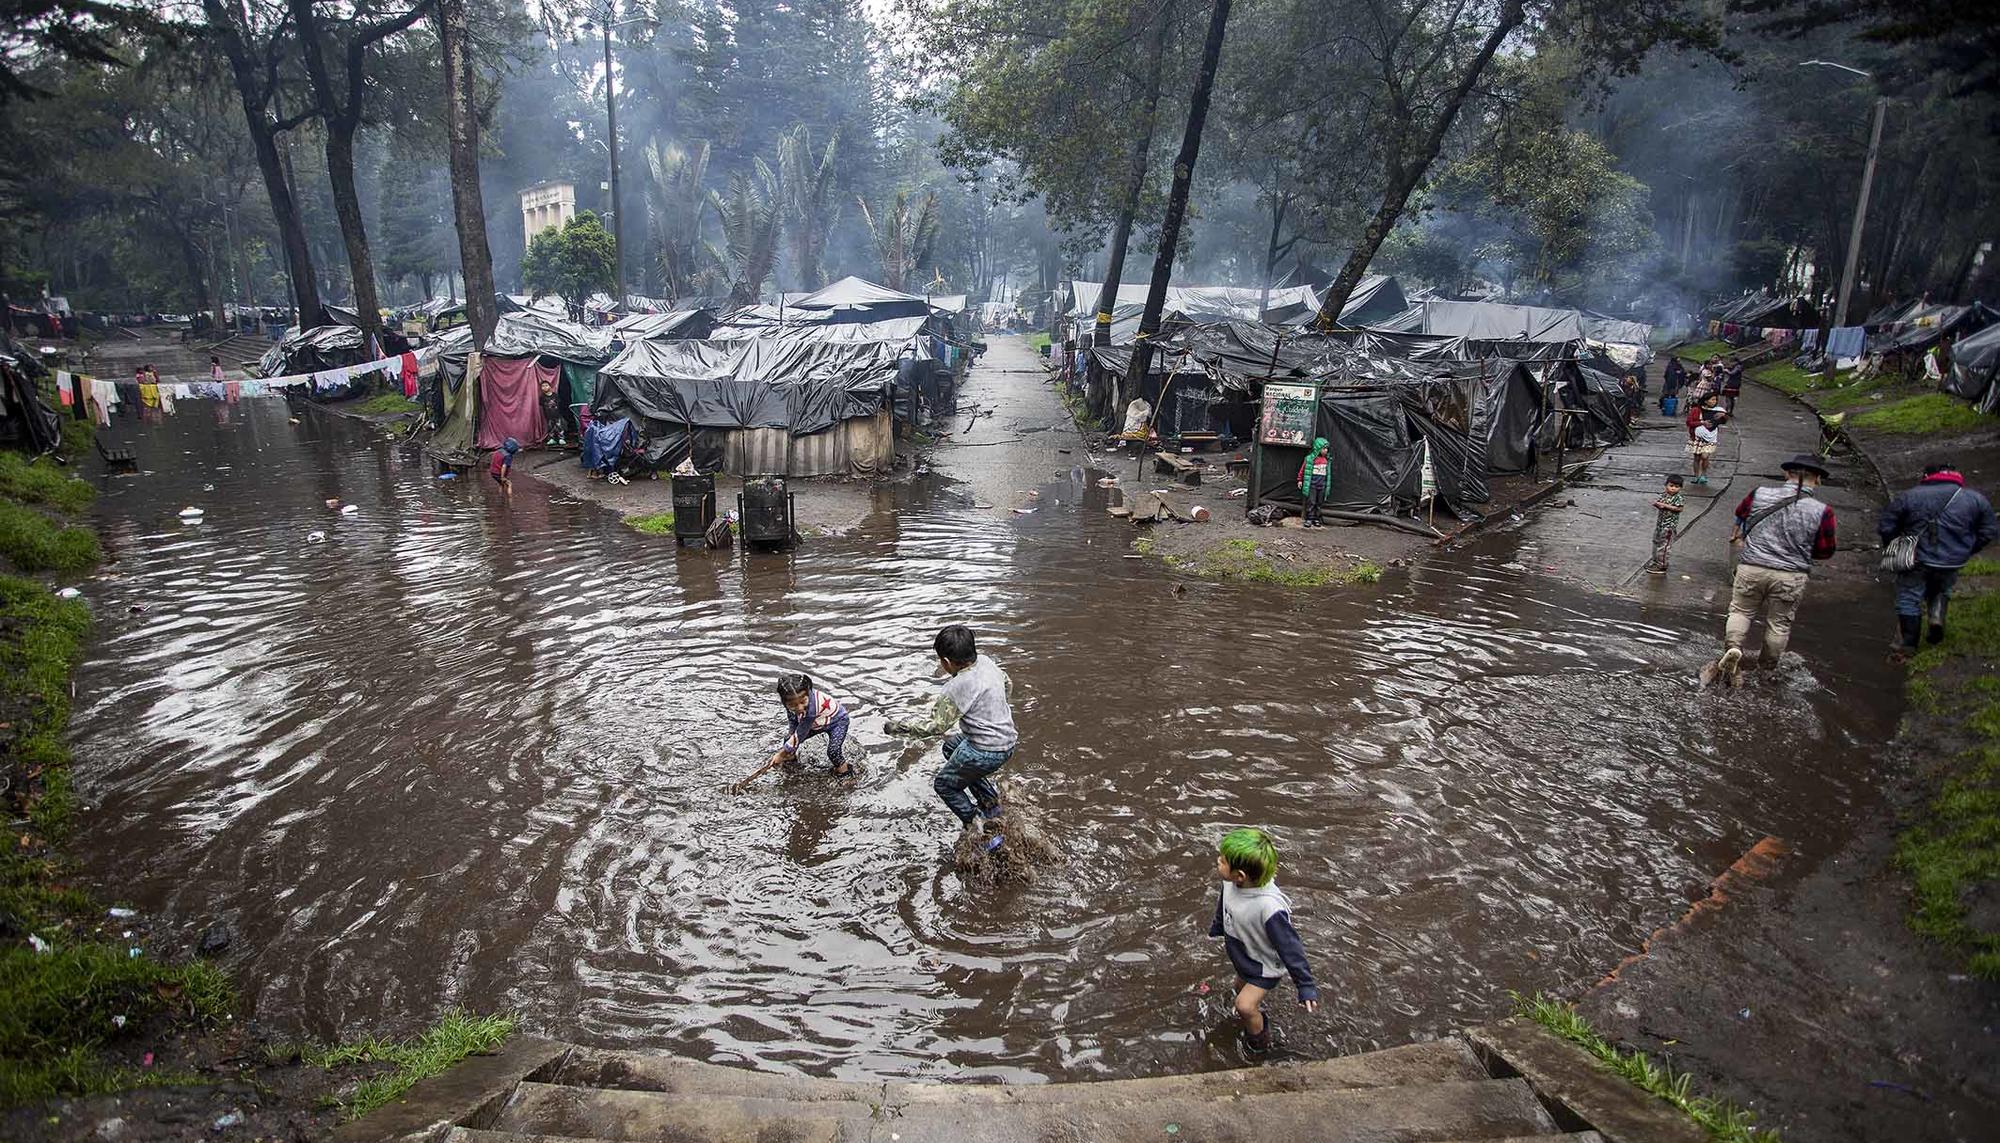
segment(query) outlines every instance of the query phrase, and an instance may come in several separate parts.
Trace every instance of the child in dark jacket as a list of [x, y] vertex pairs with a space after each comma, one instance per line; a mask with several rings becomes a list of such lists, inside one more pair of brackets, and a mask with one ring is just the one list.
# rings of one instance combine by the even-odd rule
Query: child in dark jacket
[[1252, 1055], [1263, 1055], [1271, 1049], [1271, 1026], [1260, 1008], [1266, 994], [1281, 983], [1281, 973], [1290, 973], [1302, 1004], [1309, 1013], [1318, 1011], [1318, 992], [1301, 942], [1291, 923], [1289, 899], [1273, 884], [1278, 860], [1273, 843], [1262, 830], [1241, 827], [1224, 836], [1219, 846], [1215, 869], [1222, 886], [1209, 936], [1223, 938], [1227, 953], [1242, 982], [1235, 999], [1235, 1010], [1243, 1021], [1246, 1046]]

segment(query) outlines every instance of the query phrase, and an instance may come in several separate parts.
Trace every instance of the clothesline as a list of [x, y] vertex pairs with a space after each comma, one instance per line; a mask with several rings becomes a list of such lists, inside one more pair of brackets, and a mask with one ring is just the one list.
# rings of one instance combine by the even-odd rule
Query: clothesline
[[[402, 376], [406, 396], [413, 395], [418, 375], [436, 364], [436, 347], [425, 348], [357, 365], [271, 378], [249, 378], [239, 381], [164, 382], [157, 384], [107, 381], [68, 371], [57, 371], [56, 376], [61, 404], [73, 406], [73, 386], [78, 379], [87, 383], [92, 414], [99, 426], [109, 426], [111, 411], [131, 401], [172, 415], [179, 400], [202, 399], [227, 401], [268, 396], [302, 386], [336, 388], [377, 373], [393, 373]], [[121, 385], [131, 390], [121, 395]]]

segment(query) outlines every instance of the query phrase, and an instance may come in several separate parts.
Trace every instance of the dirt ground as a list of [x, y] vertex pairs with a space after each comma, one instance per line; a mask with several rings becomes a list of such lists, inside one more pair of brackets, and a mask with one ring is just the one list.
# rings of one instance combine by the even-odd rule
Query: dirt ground
[[[1586, 995], [1579, 1007], [1606, 1035], [1694, 1074], [1698, 1086], [1748, 1107], [1789, 1142], [1996, 1139], [1992, 1115], [2000, 1100], [2000, 983], [1970, 977], [1956, 958], [1909, 930], [1910, 879], [1893, 864], [1897, 836], [1934, 796], [1938, 766], [1973, 744], [1964, 726], [1953, 716], [1910, 711], [1898, 737], [1880, 757], [1880, 796], [1852, 838], [1835, 851], [1792, 853], [1768, 880], [1733, 887], [1725, 906], [1656, 935], [1647, 954]], [[2000, 436], [1988, 431], [1950, 439], [1863, 434], [1856, 470], [1871, 460], [1891, 492], [1908, 487], [1932, 459], [1957, 463], [1972, 485], [1991, 491], [2000, 477]], [[1843, 519], [1842, 545], [1853, 553], [1833, 579], [1871, 606], [1886, 606], [1875, 569], [1873, 518]], [[1933, 680], [1948, 690], [1968, 664], [1954, 659]]]

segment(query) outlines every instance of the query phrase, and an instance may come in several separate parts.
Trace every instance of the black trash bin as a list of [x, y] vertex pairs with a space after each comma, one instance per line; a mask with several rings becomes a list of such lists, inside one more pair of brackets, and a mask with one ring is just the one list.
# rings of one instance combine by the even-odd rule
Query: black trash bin
[[671, 476], [674, 519], [674, 533], [677, 541], [701, 540], [716, 518], [717, 500], [714, 475], [676, 475]]
[[745, 543], [762, 547], [790, 547], [794, 540], [793, 497], [787, 492], [785, 477], [778, 475], [746, 477], [739, 499], [739, 524]]

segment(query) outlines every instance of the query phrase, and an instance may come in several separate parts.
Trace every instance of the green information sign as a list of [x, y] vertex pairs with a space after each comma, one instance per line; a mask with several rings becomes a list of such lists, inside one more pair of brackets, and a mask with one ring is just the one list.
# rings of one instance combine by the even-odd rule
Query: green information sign
[[1309, 446], [1316, 426], [1317, 386], [1310, 384], [1287, 384], [1267, 383], [1264, 387], [1259, 433], [1259, 443], [1274, 445]]

